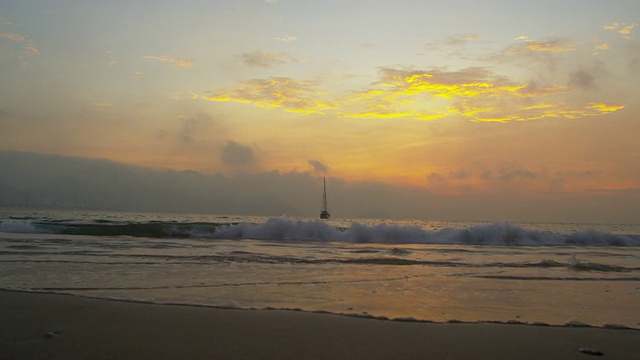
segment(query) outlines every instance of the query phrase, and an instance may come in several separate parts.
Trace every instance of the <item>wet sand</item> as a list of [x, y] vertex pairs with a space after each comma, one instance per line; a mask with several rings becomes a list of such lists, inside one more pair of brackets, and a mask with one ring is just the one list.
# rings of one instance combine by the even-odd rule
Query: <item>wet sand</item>
[[292, 311], [232, 310], [187, 306], [146, 304], [92, 299], [70, 296], [0, 291], [0, 359], [296, 359], [368, 359], [587, 359], [600, 357], [581, 353], [578, 348], [589, 348], [602, 352], [604, 359], [637, 359], [640, 352], [640, 331], [496, 324], [441, 324], [388, 321]]

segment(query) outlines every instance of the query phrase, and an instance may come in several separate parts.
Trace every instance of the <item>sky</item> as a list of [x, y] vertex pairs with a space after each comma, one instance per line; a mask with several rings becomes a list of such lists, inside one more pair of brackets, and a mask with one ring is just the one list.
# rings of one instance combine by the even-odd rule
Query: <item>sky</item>
[[[281, 181], [300, 173], [318, 185], [325, 176], [354, 215], [377, 214], [373, 205], [385, 216], [480, 219], [487, 220], [511, 218], [552, 221], [640, 222], [640, 121], [640, 3], [636, 1], [443, 1], [311, 0], [121, 1], [0, 1], [0, 150], [102, 159], [148, 168], [195, 171], [202, 174], [240, 180], [275, 174], [269, 181]], [[259, 184], [246, 191], [260, 191]]]

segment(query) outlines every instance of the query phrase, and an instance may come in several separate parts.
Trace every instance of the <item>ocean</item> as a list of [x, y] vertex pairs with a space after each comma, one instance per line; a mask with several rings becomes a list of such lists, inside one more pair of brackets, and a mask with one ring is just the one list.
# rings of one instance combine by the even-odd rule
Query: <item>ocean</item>
[[489, 322], [563, 326], [584, 326], [640, 329], [640, 225], [449, 222], [418, 220], [354, 219], [322, 220], [282, 216], [275, 218], [239, 216], [125, 213], [77, 211], [0, 209], [0, 290], [40, 292], [129, 301], [249, 309], [285, 309], [404, 321], [449, 322]]

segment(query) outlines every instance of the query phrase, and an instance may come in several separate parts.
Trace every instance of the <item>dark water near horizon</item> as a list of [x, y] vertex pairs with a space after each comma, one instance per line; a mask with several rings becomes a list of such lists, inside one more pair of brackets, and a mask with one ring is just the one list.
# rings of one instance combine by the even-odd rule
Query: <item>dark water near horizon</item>
[[0, 289], [72, 294], [82, 296], [161, 303], [175, 303], [224, 307], [296, 309], [404, 320], [444, 321], [489, 321], [581, 325], [640, 328], [640, 225], [628, 225], [492, 223], [369, 219], [339, 219], [328, 221], [288, 217], [273, 218], [236, 216], [32, 211], [3, 209], [0, 216]]

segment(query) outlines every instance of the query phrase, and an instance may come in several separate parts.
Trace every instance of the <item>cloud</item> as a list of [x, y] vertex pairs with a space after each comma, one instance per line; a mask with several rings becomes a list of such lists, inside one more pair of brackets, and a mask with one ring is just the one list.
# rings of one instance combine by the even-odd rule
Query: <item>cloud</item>
[[427, 174], [427, 179], [431, 182], [438, 183], [442, 183], [447, 181], [445, 177], [445, 176], [442, 175], [438, 173], [433, 172], [428, 175]]
[[277, 40], [285, 42], [296, 41], [299, 39], [296, 36], [292, 35], [285, 35], [284, 37], [276, 38], [274, 39]]
[[207, 132], [208, 127], [215, 124], [214, 119], [208, 114], [200, 112], [192, 116], [179, 115], [178, 118], [180, 127], [177, 134], [178, 139], [182, 145], [190, 144], [195, 142], [199, 134], [201, 136]]
[[569, 74], [569, 85], [541, 85], [535, 82], [515, 82], [484, 67], [471, 67], [454, 71], [438, 68], [427, 70], [415, 70], [380, 67], [378, 80], [360, 90], [348, 92], [344, 95], [337, 94], [331, 95], [319, 90], [319, 83], [278, 77], [247, 81], [237, 88], [207, 91], [201, 98], [212, 101], [250, 103], [260, 107], [281, 108], [286, 111], [308, 114], [317, 113], [327, 113], [346, 118], [377, 118], [384, 119], [411, 118], [421, 120], [435, 120], [450, 116], [463, 117], [475, 122], [498, 122], [539, 120], [553, 118], [574, 119], [605, 114], [625, 108], [623, 104], [610, 104], [601, 102], [596, 99], [588, 99], [581, 103], [570, 95], [574, 88], [588, 89], [596, 86], [596, 75], [602, 72], [601, 66], [597, 65], [587, 70], [579, 70]]
[[454, 35], [449, 37], [445, 39], [444, 44], [452, 46], [458, 46], [467, 45], [469, 42], [476, 41], [480, 39], [480, 35], [474, 34], [468, 34], [464, 35], [458, 34], [460, 35]]
[[631, 39], [630, 35], [633, 29], [639, 26], [638, 24], [634, 23], [626, 23], [614, 22], [613, 24], [607, 25], [602, 26], [603, 29], [616, 32], [626, 39]]
[[570, 178], [579, 178], [577, 179], [593, 178], [601, 176], [603, 173], [602, 171], [594, 170], [585, 170], [583, 171], [567, 171], [559, 172], [556, 174], [560, 177], [565, 178], [565, 177]]
[[602, 43], [594, 46], [594, 55], [597, 54], [599, 54], [599, 51], [604, 50], [610, 49], [609, 48], [609, 44], [607, 43]]
[[262, 67], [267, 68], [278, 65], [283, 65], [291, 62], [295, 63], [299, 62], [296, 58], [291, 55], [287, 53], [271, 52], [253, 52], [251, 53], [245, 53], [240, 56], [243, 63], [249, 66], [256, 67]]
[[195, 62], [186, 59], [169, 57], [164, 55], [160, 56], [150, 55], [144, 55], [143, 58], [152, 61], [167, 62], [175, 64], [176, 67], [190, 69], [194, 66]]
[[459, 171], [451, 172], [449, 175], [449, 177], [457, 180], [462, 180], [466, 179], [470, 177], [470, 174], [467, 172], [463, 170], [457, 170]]
[[12, 25], [14, 24], [10, 21], [6, 20], [5, 19], [4, 17], [0, 15], [0, 25]]
[[[26, 45], [25, 45], [19, 50], [15, 51], [15, 53], [9, 55], [9, 57], [15, 59], [21, 67], [25, 67], [29, 65], [28, 58], [31, 57], [40, 55], [40, 53], [31, 40], [28, 40]], [[16, 33], [0, 31], [0, 38], [8, 39], [9, 40], [20, 43], [30, 38]], [[0, 15], [0, 25], [13, 25], [12, 22], [5, 20], [5, 18]]]
[[524, 169], [516, 169], [504, 170], [504, 169], [500, 171], [499, 178], [506, 181], [510, 181], [516, 179], [535, 179], [538, 177], [534, 173], [528, 170]]
[[359, 43], [357, 44], [360, 48], [365, 49], [373, 49], [377, 47], [377, 43], [367, 42], [365, 43]]
[[252, 164], [255, 160], [255, 156], [254, 152], [252, 148], [248, 146], [242, 145], [233, 141], [228, 141], [222, 150], [220, 155], [220, 159], [226, 164], [234, 166], [239, 166], [248, 165]]
[[32, 56], [36, 56], [40, 55], [40, 53], [38, 49], [34, 46], [31, 44], [26, 46], [23, 49], [23, 53], [27, 56], [31, 57]]
[[265, 0], [265, 2], [271, 4], [275, 4], [279, 2], [279, 0]]
[[449, 172], [448, 176], [443, 175], [439, 173], [434, 172], [427, 174], [427, 178], [429, 182], [436, 183], [444, 184], [449, 182], [450, 180], [457, 181], [465, 180], [470, 178], [470, 174], [462, 169], [457, 171], [453, 171]]
[[569, 85], [580, 88], [585, 89], [590, 89], [595, 88], [595, 77], [591, 74], [583, 70], [580, 70], [570, 73]]
[[0, 32], [0, 37], [15, 41], [22, 41], [26, 38], [23, 36], [18, 34], [6, 32]]
[[[366, 110], [358, 113], [343, 113], [347, 117], [370, 117], [389, 118], [405, 116], [421, 119], [435, 119], [450, 115], [459, 115], [477, 122], [496, 122], [538, 120], [549, 118], [561, 118], [576, 119], [582, 117], [601, 115], [622, 109], [625, 105], [615, 105], [594, 101], [581, 105], [569, 105], [562, 101], [549, 101], [544, 98], [561, 96], [571, 91], [571, 87], [558, 85], [542, 87], [533, 83], [517, 83], [483, 68], [472, 67], [457, 71], [446, 71], [435, 69], [429, 71], [403, 70], [382, 68], [377, 88], [351, 94], [347, 99], [353, 108]], [[589, 77], [584, 75], [576, 75], [573, 81], [582, 81], [579, 85], [588, 86]]]
[[497, 171], [497, 175], [491, 170], [484, 171], [480, 176], [480, 179], [487, 181], [490, 181], [494, 179], [498, 179], [506, 181], [509, 181], [517, 179], [537, 179], [538, 177], [531, 171], [526, 169], [520, 168], [502, 168]]
[[325, 164], [318, 160], [310, 159], [309, 161], [308, 159], [308, 164], [312, 166], [314, 172], [325, 174], [328, 172], [328, 168]]
[[[478, 43], [481, 38], [479, 34], [455, 34], [442, 39], [431, 42], [425, 44], [427, 50], [432, 51], [441, 51], [443, 50], [450, 51], [453, 49], [461, 49], [475, 45], [472, 43]], [[455, 53], [458, 55], [461, 55], [460, 51]]]
[[536, 53], [552, 53], [573, 51], [577, 50], [575, 46], [562, 39], [554, 39], [543, 41], [525, 39], [524, 42], [522, 42], [508, 46], [505, 51], [521, 55], [528, 55]]
[[[472, 67], [457, 71], [446, 71], [435, 69], [426, 71], [418, 70], [402, 70], [387, 68], [380, 68], [380, 80], [374, 84], [376, 88], [358, 92], [353, 92], [346, 98], [347, 106], [357, 109], [365, 109], [357, 112], [345, 112], [344, 117], [371, 117], [390, 118], [407, 116], [427, 120], [441, 118], [452, 113], [460, 113], [459, 109], [454, 109], [455, 102], [465, 99], [479, 98], [484, 99], [501, 96], [520, 91], [525, 88], [528, 84], [518, 84], [496, 75], [484, 68]], [[471, 116], [481, 112], [477, 106], [472, 112], [465, 112], [466, 116]], [[420, 104], [429, 110], [419, 109]]]
[[252, 103], [257, 106], [269, 108], [282, 108], [286, 111], [304, 113], [308, 114], [313, 113], [322, 113], [323, 110], [331, 108], [333, 106], [321, 97], [324, 93], [314, 88], [316, 84], [312, 82], [303, 81], [299, 81], [289, 78], [274, 77], [267, 79], [258, 79], [246, 82], [241, 86], [237, 88], [228, 90], [215, 90], [207, 92], [202, 98], [212, 101], [229, 102]]
[[192, 143], [194, 140], [194, 136], [196, 132], [198, 123], [196, 119], [192, 118], [188, 118], [182, 115], [178, 117], [181, 121], [181, 128], [178, 136], [181, 142], [185, 144], [188, 143]]
[[[79, 202], [85, 209], [157, 212], [173, 212], [277, 216], [283, 213], [298, 216], [317, 216], [321, 179], [311, 173], [297, 172], [281, 173], [276, 171], [253, 173], [238, 173], [232, 177], [216, 174], [208, 175], [192, 171], [179, 171], [133, 166], [102, 160], [41, 154], [0, 151], [0, 164], [3, 179], [0, 183], [0, 198], [9, 199], [16, 190], [31, 195], [32, 205], [56, 203], [63, 206]], [[338, 178], [332, 178], [330, 186], [332, 197], [332, 214], [341, 218], [364, 218], [374, 216], [405, 218], [430, 218], [446, 220], [471, 219], [493, 221], [508, 219], [515, 221], [547, 221], [593, 222], [605, 220], [618, 223], [635, 223], [640, 206], [640, 189], [636, 186], [625, 186], [575, 193], [565, 193], [552, 199], [538, 193], [526, 194], [508, 191], [508, 183], [499, 180], [490, 184], [495, 191], [485, 195], [469, 193], [441, 195], [434, 191], [407, 186], [392, 186], [374, 182], [362, 183], [347, 182]], [[104, 181], [115, 178], [119, 181]]]
[[613, 105], [602, 103], [597, 103], [593, 102], [588, 104], [586, 108], [587, 110], [591, 110], [595, 113], [606, 113], [615, 112], [624, 108], [626, 106], [622, 105]]
[[11, 115], [11, 113], [5, 110], [1, 109], [0, 110], [0, 119], [8, 119]]
[[108, 60], [101, 60], [100, 63], [107, 66], [111, 66], [116, 64], [118, 59], [113, 56], [113, 51], [111, 50], [106, 50], [105, 53], [108, 58]]
[[598, 88], [598, 80], [610, 77], [610, 73], [605, 67], [603, 62], [596, 61], [588, 66], [581, 66], [574, 70], [569, 72], [568, 85], [572, 88], [587, 90]]

